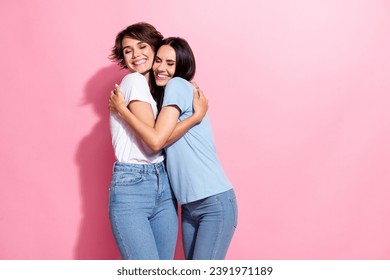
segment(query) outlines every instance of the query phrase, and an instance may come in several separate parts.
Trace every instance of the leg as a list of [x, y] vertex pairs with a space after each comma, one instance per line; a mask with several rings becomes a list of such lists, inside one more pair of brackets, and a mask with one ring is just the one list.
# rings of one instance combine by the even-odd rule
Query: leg
[[111, 226], [118, 247], [124, 259], [136, 259], [141, 260], [154, 259], [159, 259], [159, 257], [152, 230], [150, 225], [149, 218], [153, 210], [156, 194], [156, 187], [148, 180], [146, 180], [142, 174], [132, 173], [124, 174], [114, 174], [110, 189], [110, 198], [109, 205]]
[[123, 259], [132, 260], [158, 260], [159, 258], [158, 251], [156, 246], [154, 236], [149, 221], [146, 216], [140, 215], [134, 215], [123, 213], [111, 214], [111, 224], [115, 239]]
[[195, 246], [196, 239], [198, 228], [199, 225], [197, 220], [194, 220], [191, 216], [190, 210], [188, 206], [186, 205], [182, 205], [181, 210], [182, 208], [181, 218], [182, 216], [182, 234], [183, 246], [185, 258], [187, 260], [192, 260]]
[[166, 173], [159, 174], [160, 185], [159, 183], [160, 191], [160, 196], [158, 196], [155, 212], [150, 221], [160, 259], [163, 260], [172, 260], [174, 256], [176, 244], [177, 239], [178, 227], [177, 204], [170, 186]]
[[197, 232], [193, 256], [193, 259], [224, 259], [225, 257], [236, 227], [237, 225], [237, 206], [233, 189], [229, 191], [209, 197], [200, 201], [195, 206], [193, 213], [199, 218], [199, 227]]

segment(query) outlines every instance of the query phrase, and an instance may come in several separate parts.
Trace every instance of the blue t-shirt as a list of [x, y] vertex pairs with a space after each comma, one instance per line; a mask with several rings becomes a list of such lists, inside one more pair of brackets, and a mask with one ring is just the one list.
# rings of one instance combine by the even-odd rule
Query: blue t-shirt
[[[198, 124], [193, 127], [181, 138], [166, 148], [166, 154], [167, 170], [172, 188], [179, 203], [184, 204], [191, 202], [224, 192], [232, 188], [232, 186], [225, 174], [216, 154], [210, 121], [207, 114], [203, 120]], [[175, 105], [181, 110], [179, 120], [180, 122], [193, 114], [193, 85], [187, 81], [181, 78], [175, 77], [166, 85], [163, 106]]]

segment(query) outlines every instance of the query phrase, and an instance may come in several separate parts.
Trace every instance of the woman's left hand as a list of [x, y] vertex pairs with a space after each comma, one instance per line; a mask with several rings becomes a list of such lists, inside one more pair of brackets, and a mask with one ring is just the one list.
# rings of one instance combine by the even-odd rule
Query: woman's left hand
[[208, 101], [203, 92], [198, 86], [195, 82], [191, 82], [194, 86], [194, 92], [193, 103], [194, 115], [199, 121], [200, 122], [206, 114], [208, 109]]
[[110, 92], [109, 103], [108, 101], [108, 106], [111, 112], [120, 114], [120, 111], [126, 108], [123, 94], [120, 89], [120, 88], [116, 83], [115, 88], [115, 89]]

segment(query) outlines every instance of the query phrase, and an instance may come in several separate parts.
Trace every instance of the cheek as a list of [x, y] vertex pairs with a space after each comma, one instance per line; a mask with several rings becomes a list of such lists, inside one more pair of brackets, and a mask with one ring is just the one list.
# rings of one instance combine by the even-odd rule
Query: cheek
[[123, 57], [124, 61], [126, 64], [127, 66], [129, 63], [130, 57], [127, 53], [127, 55], [124, 54]]
[[174, 76], [176, 68], [176, 66], [171, 66], [168, 70], [168, 71], [170, 75], [170, 76]]
[[153, 61], [149, 61], [147, 65], [148, 68], [151, 69], [152, 69], [153, 63]]

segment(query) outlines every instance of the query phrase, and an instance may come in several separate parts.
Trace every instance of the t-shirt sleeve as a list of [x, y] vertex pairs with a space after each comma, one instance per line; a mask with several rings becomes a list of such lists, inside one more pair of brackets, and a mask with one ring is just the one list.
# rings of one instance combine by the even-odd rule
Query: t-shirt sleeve
[[165, 89], [164, 95], [163, 106], [175, 105], [178, 106], [182, 113], [190, 109], [192, 110], [193, 93], [192, 86], [186, 80], [179, 78], [174, 78], [169, 81]]
[[124, 95], [125, 103], [126, 107], [132, 100], [137, 100], [149, 103], [152, 103], [150, 90], [147, 82], [145, 77], [138, 73], [132, 73], [125, 76], [122, 80], [120, 86], [121, 90]]

